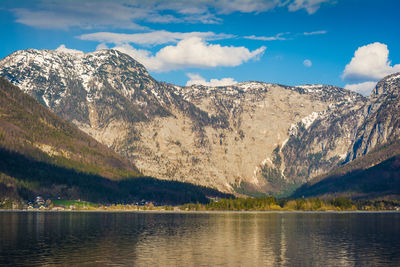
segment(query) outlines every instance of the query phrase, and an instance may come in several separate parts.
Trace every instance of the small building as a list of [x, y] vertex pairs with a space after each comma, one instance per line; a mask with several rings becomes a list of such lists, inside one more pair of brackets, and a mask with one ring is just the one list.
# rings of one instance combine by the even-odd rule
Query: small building
[[40, 206], [45, 204], [45, 203], [44, 199], [40, 196], [37, 196], [35, 201], [35, 205], [36, 204]]

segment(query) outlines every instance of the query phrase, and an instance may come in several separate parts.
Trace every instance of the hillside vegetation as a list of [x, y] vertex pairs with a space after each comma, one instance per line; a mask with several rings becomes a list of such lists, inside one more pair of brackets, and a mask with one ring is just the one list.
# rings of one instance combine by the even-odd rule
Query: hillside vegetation
[[[39, 50], [29, 49], [17, 51], [0, 60], [0, 76], [5, 78], [38, 101], [47, 109], [30, 110], [31, 100], [21, 107], [5, 104], [3, 112], [14, 111], [3, 127], [6, 148], [49, 163], [117, 180], [122, 178], [136, 176], [138, 172], [132, 164], [144, 175], [172, 181], [182, 181], [213, 188], [237, 195], [287, 197], [299, 186], [316, 178], [310, 185], [329, 175], [337, 177], [365, 170], [393, 157], [395, 148], [374, 154], [375, 160], [355, 163], [351, 162], [372, 153], [381, 146], [395, 146], [400, 137], [400, 72], [389, 75], [378, 82], [372, 94], [366, 98], [352, 91], [329, 85], [309, 85], [287, 86], [270, 83], [251, 81], [224, 86], [181, 86], [159, 82], [148, 73], [144, 66], [128, 55], [112, 49], [99, 50], [89, 53], [70, 53], [54, 50]], [[50, 110], [71, 124], [52, 122], [50, 115], [42, 116]], [[354, 194], [372, 191], [363, 187]], [[77, 133], [77, 127], [88, 135]]]
[[110, 149], [101, 144], [71, 124], [59, 118], [32, 98], [4, 79], [0, 77], [0, 204], [7, 200], [15, 200], [20, 202], [33, 199], [37, 194], [47, 198], [80, 199], [97, 202], [124, 202], [135, 201], [143, 199], [158, 202], [176, 204], [191, 202], [207, 203], [207, 196], [229, 196], [214, 190], [185, 183], [162, 181], [148, 177], [143, 177], [134, 165]]
[[322, 197], [326, 198], [342, 196], [349, 197], [356, 199], [376, 199], [381, 198], [398, 199], [400, 195], [400, 141], [385, 144], [376, 148], [368, 154], [340, 167], [325, 175], [317, 177], [309, 182], [305, 184], [295, 191], [292, 197]]
[[113, 151], [109, 149], [78, 129], [74, 125], [59, 118], [49, 110], [38, 103], [37, 101], [3, 78], [0, 78], [0, 147], [23, 154], [33, 159], [69, 168], [72, 168], [82, 172], [96, 174], [109, 178], [118, 179], [125, 177], [137, 176], [141, 174], [134, 165]]

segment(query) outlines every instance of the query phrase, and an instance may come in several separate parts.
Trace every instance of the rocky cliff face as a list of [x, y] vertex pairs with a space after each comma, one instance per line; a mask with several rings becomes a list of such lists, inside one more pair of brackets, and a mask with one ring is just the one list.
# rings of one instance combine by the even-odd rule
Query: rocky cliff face
[[400, 135], [400, 73], [395, 73], [397, 74], [390, 75], [381, 80], [377, 85], [368, 102], [364, 107], [362, 111], [362, 116], [365, 117], [357, 131], [354, 140], [348, 154], [347, 161], [350, 161], [368, 153], [376, 146], [392, 142], [399, 139]]
[[[307, 175], [304, 179], [309, 178], [308, 169], [303, 159], [297, 158], [300, 151], [304, 150], [304, 154], [309, 154], [320, 147], [320, 143], [303, 142], [309, 151], [295, 142], [293, 137], [312, 126], [316, 120], [320, 120], [327, 116], [331, 116], [339, 109], [346, 113], [346, 107], [354, 105], [360, 105], [364, 104], [364, 98], [358, 95], [337, 87], [317, 85], [308, 85], [293, 87], [254, 82], [246, 82], [234, 86], [211, 88], [196, 86], [182, 88], [180, 93], [186, 99], [207, 112], [226, 118], [229, 122], [230, 127], [207, 137], [215, 145], [211, 148], [207, 158], [211, 158], [214, 166], [218, 166], [217, 170], [225, 170], [221, 175], [237, 177], [229, 182], [247, 191], [256, 190], [271, 192], [286, 190], [290, 184], [303, 182], [297, 176], [303, 169], [307, 169]], [[331, 147], [329, 152], [336, 156], [345, 153], [342, 148]], [[292, 144], [296, 147], [297, 153], [290, 155], [285, 149]], [[346, 149], [351, 141], [347, 135], [341, 135], [341, 140], [334, 141], [347, 143]], [[295, 160], [299, 168], [291, 171], [291, 168]], [[325, 137], [334, 138], [328, 133]], [[317, 174], [311, 172], [311, 176]], [[229, 165], [218, 165], [228, 163]], [[322, 170], [320, 165], [318, 171]], [[333, 164], [328, 167], [332, 168]]]
[[[321, 116], [307, 129], [299, 123], [283, 150], [284, 157], [290, 168], [285, 170], [285, 176], [304, 181], [331, 171], [334, 167], [348, 163], [373, 151], [375, 148], [394, 144], [399, 140], [400, 132], [400, 74], [398, 73], [386, 77], [379, 82], [371, 96], [367, 99], [357, 96], [359, 100], [337, 105]], [[371, 161], [372, 166], [386, 159], [383, 155]], [[394, 153], [384, 153], [390, 156]], [[385, 150], [391, 151], [390, 147]]]
[[345, 100], [329, 105], [328, 109], [322, 112], [310, 123], [302, 121], [291, 127], [289, 140], [282, 149], [283, 158], [285, 159], [285, 168], [284, 175], [297, 183], [303, 183], [309, 179], [322, 174], [332, 169], [332, 168], [345, 161], [348, 155], [348, 151], [364, 118], [363, 115], [363, 108], [366, 103], [366, 98], [355, 94]]
[[[213, 187], [223, 191], [245, 193], [251, 191], [276, 192], [288, 189], [290, 185], [301, 183], [353, 157], [352, 152], [358, 136], [362, 136], [361, 129], [368, 112], [367, 99], [355, 93], [334, 86], [308, 85], [293, 87], [257, 82], [246, 82], [224, 87], [209, 87], [199, 86], [183, 87], [158, 82], [149, 75], [143, 66], [125, 54], [112, 50], [103, 50], [85, 54], [69, 54], [57, 51], [43, 50], [26, 50], [17, 52], [0, 61], [0, 75], [13, 82], [52, 110], [101, 142], [133, 161], [144, 174], [164, 179], [184, 181]], [[376, 105], [368, 110], [380, 109]]]

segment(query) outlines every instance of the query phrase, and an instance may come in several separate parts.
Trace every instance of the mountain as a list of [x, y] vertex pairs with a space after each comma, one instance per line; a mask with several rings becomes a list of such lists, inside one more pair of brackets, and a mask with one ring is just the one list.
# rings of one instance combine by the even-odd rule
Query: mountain
[[367, 104], [363, 110], [363, 117], [365, 118], [358, 129], [353, 143], [348, 155], [347, 161], [350, 161], [360, 156], [367, 154], [377, 146], [399, 140], [400, 136], [400, 73], [396, 73], [386, 77], [378, 82]]
[[[214, 157], [213, 161], [215, 165], [219, 164], [218, 169], [225, 171], [219, 175], [227, 175], [237, 177], [235, 185], [238, 192], [260, 191], [265, 192], [277, 192], [290, 189], [291, 186], [304, 182], [299, 176], [303, 170], [298, 169], [289, 173], [290, 167], [294, 167], [293, 161], [297, 159], [298, 153], [291, 155], [285, 150], [293, 144], [299, 150], [303, 149], [295, 140], [301, 129], [305, 130], [312, 126], [315, 121], [334, 114], [339, 110], [346, 114], [351, 111], [346, 107], [353, 106], [361, 107], [365, 103], [365, 99], [359, 95], [337, 87], [320, 85], [308, 85], [293, 87], [255, 82], [246, 82], [234, 86], [218, 87], [213, 88], [197, 86], [183, 88], [183, 97], [201, 108], [213, 114], [218, 114], [228, 119], [230, 127], [215, 137], [211, 136], [214, 146], [209, 157]], [[340, 146], [340, 142], [351, 143], [347, 135], [342, 134], [335, 139], [339, 144], [329, 148], [329, 152], [336, 156], [345, 153], [346, 149]], [[306, 165], [300, 160], [297, 165], [306, 168], [312, 168]], [[307, 149], [313, 149], [313, 144], [307, 143]], [[332, 168], [333, 164], [328, 167]]]
[[84, 133], [72, 124], [61, 119], [30, 96], [24, 93], [4, 78], [0, 78], [0, 207], [9, 200], [32, 200], [36, 195], [41, 195], [47, 198], [80, 199], [98, 202], [120, 202], [139, 201], [143, 199], [165, 203], [208, 202], [207, 196], [229, 196], [208, 188], [197, 187], [193, 185], [176, 182], [161, 181], [148, 177], [143, 177], [134, 165], [129, 161]]
[[396, 73], [388, 76], [378, 82], [368, 102], [360, 109], [356, 111], [354, 118], [358, 118], [358, 127], [351, 133], [355, 135], [352, 142], [348, 149], [347, 155], [341, 166], [339, 166], [326, 174], [321, 175], [310, 181], [294, 192], [293, 197], [306, 196], [347, 195], [356, 198], [387, 197], [400, 196], [400, 183], [399, 170], [400, 140], [400, 73]]
[[345, 162], [349, 152], [349, 148], [352, 144], [364, 118], [363, 115], [363, 109], [367, 102], [367, 99], [358, 96], [345, 102], [338, 103], [329, 107], [327, 110], [319, 114], [312, 122], [308, 123], [302, 121], [292, 127], [290, 131], [290, 137], [288, 141], [282, 149], [282, 153], [286, 163], [284, 175], [293, 179], [298, 182], [302, 183], [314, 177], [325, 173], [331, 170], [332, 168]]
[[[80, 129], [134, 163], [143, 174], [163, 179], [188, 182], [199, 185], [212, 187], [222, 191], [237, 194], [280, 193], [290, 190], [347, 162], [354, 160], [362, 154], [353, 155], [356, 140], [364, 140], [362, 130], [370, 112], [378, 108], [380, 101], [377, 94], [375, 102], [358, 94], [338, 87], [323, 85], [288, 86], [257, 82], [244, 82], [229, 86], [213, 87], [197, 86], [185, 87], [159, 82], [151, 77], [143, 66], [127, 55], [114, 50], [102, 50], [89, 53], [68, 53], [52, 50], [30, 50], [16, 51], [0, 61], [0, 74], [61, 117], [73, 123]], [[371, 143], [370, 150], [376, 143]]]
[[343, 197], [347, 197], [355, 199], [399, 199], [400, 195], [400, 142], [398, 141], [395, 143], [390, 143], [376, 148], [369, 153], [356, 159], [348, 164], [339, 167], [327, 174], [315, 178], [303, 185], [290, 196], [294, 198], [307, 197], [320, 197], [324, 198]]
[[25, 155], [33, 159], [68, 168], [73, 168], [78, 171], [100, 175], [107, 178], [116, 179], [120, 179], [124, 177], [133, 177], [141, 174], [132, 163], [87, 135], [71, 124], [59, 118], [49, 110], [38, 103], [33, 98], [26, 94], [3, 78], [0, 78], [0, 147], [4, 149]]

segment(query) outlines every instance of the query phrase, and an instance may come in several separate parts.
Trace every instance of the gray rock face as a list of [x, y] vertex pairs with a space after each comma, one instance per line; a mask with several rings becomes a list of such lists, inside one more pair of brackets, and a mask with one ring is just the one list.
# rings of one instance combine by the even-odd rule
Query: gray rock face
[[388, 144], [400, 139], [400, 74], [398, 73], [386, 77], [379, 82], [371, 96], [367, 99], [357, 96], [357, 100], [334, 106], [332, 109], [321, 116], [307, 129], [298, 125], [299, 131], [295, 131], [282, 151], [288, 167], [285, 171], [286, 176], [301, 182], [316, 176], [328, 172], [338, 165], [347, 163], [370, 152], [379, 145]]
[[368, 153], [378, 145], [380, 145], [398, 140], [400, 136], [400, 73], [396, 73], [388, 76], [381, 80], [377, 85], [368, 102], [364, 107], [362, 111], [362, 115], [364, 119], [358, 129], [348, 155], [347, 160], [348, 162]]
[[[328, 171], [340, 163], [357, 156], [363, 148], [354, 150], [358, 140], [367, 134], [361, 131], [369, 115], [379, 110], [378, 103], [387, 100], [375, 100], [374, 104], [358, 94], [334, 86], [308, 85], [294, 87], [258, 82], [246, 82], [224, 87], [209, 87], [199, 86], [183, 87], [158, 82], [149, 75], [143, 66], [125, 54], [112, 50], [103, 50], [85, 54], [81, 53], [73, 54], [47, 50], [26, 50], [16, 52], [0, 61], [0, 75], [5, 77], [62, 117], [76, 124], [79, 128], [133, 161], [144, 174], [163, 179], [184, 181], [216, 188], [223, 191], [245, 193], [249, 191], [275, 192], [287, 189], [288, 185], [301, 183], [321, 173]], [[390, 137], [392, 132], [378, 130]], [[388, 91], [384, 87], [376, 91]], [[376, 99], [383, 93], [376, 94]]]
[[331, 105], [313, 121], [312, 125], [305, 125], [304, 122], [300, 122], [291, 129], [289, 140], [282, 150], [283, 156], [285, 160], [285, 176], [290, 177], [294, 183], [303, 183], [311, 178], [329, 171], [339, 164], [344, 162], [348, 155], [348, 151], [355, 137], [357, 130], [364, 118], [362, 110], [366, 102], [366, 98], [355, 94], [345, 100]]

